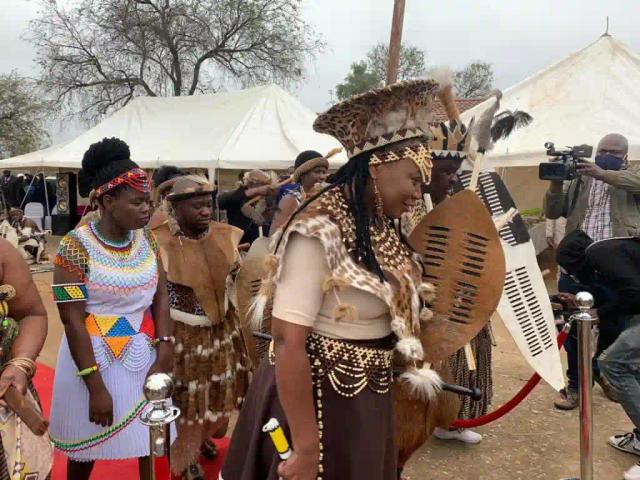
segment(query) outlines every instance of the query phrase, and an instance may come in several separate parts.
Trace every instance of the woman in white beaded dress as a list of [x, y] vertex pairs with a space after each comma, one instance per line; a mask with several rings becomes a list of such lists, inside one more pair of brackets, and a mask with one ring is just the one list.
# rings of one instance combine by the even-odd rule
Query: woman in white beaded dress
[[90, 222], [68, 233], [61, 242], [55, 261], [53, 290], [65, 331], [58, 357], [51, 414], [51, 433], [55, 446], [68, 457], [67, 479], [88, 480], [95, 460], [139, 458], [140, 477], [146, 479], [149, 471], [149, 452], [148, 429], [137, 419], [146, 404], [142, 392], [143, 383], [150, 373], [172, 371], [173, 350], [167, 290], [163, 271], [157, 259], [157, 246], [151, 233], [143, 228], [149, 220], [149, 183], [146, 174], [131, 160], [128, 145], [119, 139], [111, 138], [93, 144], [84, 155], [80, 175], [85, 176], [94, 192], [101, 212], [99, 220]]

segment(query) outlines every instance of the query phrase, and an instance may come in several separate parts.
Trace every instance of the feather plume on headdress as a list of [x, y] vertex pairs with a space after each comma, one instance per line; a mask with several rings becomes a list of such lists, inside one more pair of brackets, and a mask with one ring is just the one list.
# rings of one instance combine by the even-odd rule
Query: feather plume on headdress
[[491, 137], [494, 143], [495, 142], [501, 139], [506, 139], [512, 132], [521, 127], [529, 125], [534, 118], [526, 112], [518, 110], [510, 111], [509, 109], [498, 114], [494, 119], [491, 129]]
[[506, 110], [496, 115], [500, 105], [500, 101], [503, 93], [496, 89], [491, 95], [496, 97], [496, 102], [485, 110], [479, 120], [474, 129], [473, 135], [477, 143], [477, 152], [484, 153], [493, 149], [494, 143], [499, 140], [508, 138], [516, 129], [529, 125], [533, 119], [528, 113], [518, 110]]
[[481, 154], [492, 149], [493, 145], [491, 137], [491, 129], [493, 122], [494, 116], [500, 105], [500, 101], [502, 97], [502, 92], [498, 90], [494, 90], [491, 94], [491, 96], [495, 96], [496, 100], [494, 104], [490, 106], [485, 110], [476, 124], [474, 129], [473, 136], [475, 137], [477, 144], [477, 149]]
[[436, 96], [445, 109], [449, 121], [455, 121], [459, 123], [460, 117], [460, 113], [457, 107], [453, 90], [453, 76], [452, 71], [448, 68], [440, 68], [433, 72], [432, 78], [438, 82], [439, 86]]

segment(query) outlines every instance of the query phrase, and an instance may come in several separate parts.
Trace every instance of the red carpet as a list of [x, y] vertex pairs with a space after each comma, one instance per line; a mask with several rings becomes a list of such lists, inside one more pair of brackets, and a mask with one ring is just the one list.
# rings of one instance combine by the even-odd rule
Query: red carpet
[[[138, 473], [137, 462], [134, 458], [133, 460], [117, 461], [109, 461], [97, 462], [91, 477], [96, 479], [113, 478], [120, 480], [138, 480]], [[34, 382], [40, 396], [43, 406], [45, 414], [48, 417], [50, 413], [50, 406], [52, 395], [54, 374], [54, 370], [42, 364], [38, 364], [38, 369]], [[206, 474], [205, 478], [208, 480], [217, 480], [218, 476], [229, 442], [228, 438], [214, 440], [218, 448], [218, 457], [214, 460], [200, 459]], [[56, 451], [55, 455], [52, 480], [66, 480], [66, 459], [63, 455]]]

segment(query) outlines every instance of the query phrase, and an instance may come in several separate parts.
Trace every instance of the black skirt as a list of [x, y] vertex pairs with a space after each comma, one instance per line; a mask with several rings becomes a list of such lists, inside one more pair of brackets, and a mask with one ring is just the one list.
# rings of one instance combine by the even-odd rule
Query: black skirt
[[[354, 364], [347, 359], [356, 358], [343, 351], [329, 358], [318, 348], [308, 347], [313, 370], [313, 359], [320, 358], [324, 373], [334, 371], [333, 382], [328, 374], [320, 376], [314, 373], [314, 399], [318, 399], [318, 388], [322, 394], [322, 431], [321, 442], [323, 454], [322, 471], [318, 477], [327, 480], [395, 480], [397, 475], [394, 436], [394, 419], [392, 397], [388, 387], [391, 379], [390, 361], [385, 367], [388, 371], [383, 373], [380, 369], [368, 372], [369, 381], [351, 391], [352, 397], [339, 392], [335, 385], [345, 384], [354, 380], [333, 369], [336, 365], [343, 372]], [[244, 402], [221, 473], [222, 480], [278, 480], [277, 469], [280, 459], [268, 435], [262, 432], [262, 427], [271, 418], [277, 418], [284, 430], [287, 438], [291, 439], [289, 428], [277, 394], [275, 370], [269, 359], [265, 359], [257, 370]], [[390, 355], [391, 337], [379, 340], [339, 342], [349, 351], [351, 347], [359, 349], [372, 349]], [[336, 342], [317, 335], [312, 335], [316, 340]], [[342, 363], [339, 359], [346, 360], [346, 364]]]

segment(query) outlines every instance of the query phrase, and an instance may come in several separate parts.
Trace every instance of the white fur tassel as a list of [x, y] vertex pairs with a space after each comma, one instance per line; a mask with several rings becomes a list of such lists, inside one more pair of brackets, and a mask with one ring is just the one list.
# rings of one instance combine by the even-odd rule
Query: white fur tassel
[[248, 311], [248, 315], [250, 327], [255, 330], [260, 330], [264, 319], [264, 315], [267, 304], [269, 300], [269, 296], [264, 293], [258, 293], [251, 301]]
[[424, 359], [424, 353], [422, 345], [418, 338], [413, 336], [409, 336], [399, 340], [396, 344], [395, 348], [398, 352], [402, 354], [405, 359], [412, 361], [416, 361]]
[[400, 377], [401, 381], [408, 385], [410, 393], [415, 398], [425, 401], [435, 399], [436, 395], [441, 391], [443, 381], [437, 372], [425, 366], [419, 369], [412, 367], [408, 368]]
[[406, 323], [404, 319], [395, 315], [391, 323], [391, 329], [393, 333], [395, 333], [398, 338], [403, 338], [406, 334]]
[[453, 72], [450, 67], [446, 66], [441, 66], [431, 71], [429, 76], [439, 84], [439, 88], [442, 89], [449, 86], [453, 85]]

